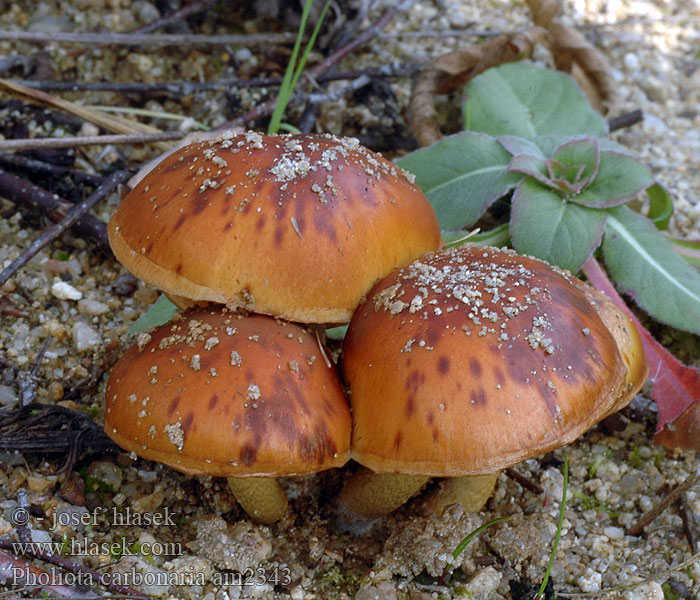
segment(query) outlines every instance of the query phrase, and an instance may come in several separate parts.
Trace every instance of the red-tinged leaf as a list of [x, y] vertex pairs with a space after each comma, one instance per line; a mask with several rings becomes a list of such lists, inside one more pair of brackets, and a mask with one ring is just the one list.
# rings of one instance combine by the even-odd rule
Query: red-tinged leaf
[[700, 447], [700, 402], [696, 401], [671, 423], [666, 424], [663, 430], [657, 432], [654, 439], [655, 443], [670, 447], [675, 447], [698, 450]]
[[605, 294], [620, 308], [626, 312], [634, 322], [641, 335], [646, 359], [649, 366], [650, 378], [652, 385], [652, 399], [656, 401], [658, 413], [657, 432], [653, 441], [662, 445], [700, 451], [700, 370], [682, 364], [658, 342], [653, 337], [642, 325], [626, 305], [598, 263], [591, 257], [583, 267], [583, 271], [592, 285]]

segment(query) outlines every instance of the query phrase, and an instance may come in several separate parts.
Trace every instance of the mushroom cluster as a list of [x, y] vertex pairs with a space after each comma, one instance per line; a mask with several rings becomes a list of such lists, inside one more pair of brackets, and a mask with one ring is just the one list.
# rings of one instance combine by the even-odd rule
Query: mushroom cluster
[[[350, 139], [327, 135], [266, 136], [253, 132], [194, 143], [168, 156], [125, 197], [109, 224], [110, 242], [118, 259], [136, 275], [162, 290], [186, 311], [173, 322], [142, 336], [112, 370], [107, 390], [106, 431], [121, 447], [188, 473], [227, 477], [232, 490], [250, 517], [269, 524], [284, 515], [288, 500], [275, 478], [340, 467], [351, 457], [363, 466], [346, 481], [339, 504], [344, 515], [375, 518], [394, 510], [434, 477], [444, 478], [425, 502], [436, 513], [455, 501], [471, 511], [480, 509], [492, 491], [499, 469], [571, 442], [598, 421], [628, 403], [647, 377], [640, 338], [632, 322], [602, 295], [569, 274], [511, 251], [467, 245], [443, 251], [435, 212], [407, 173]], [[348, 407], [336, 366], [328, 360], [317, 330], [292, 322], [329, 325], [351, 320], [342, 350], [341, 372], [351, 401]]]
[[191, 144], [167, 156], [126, 196], [109, 222], [109, 240], [116, 257], [135, 275], [162, 290], [185, 311], [176, 322], [162, 326], [136, 343], [119, 361], [109, 377], [105, 430], [123, 448], [187, 473], [225, 476], [241, 505], [254, 520], [270, 523], [286, 511], [286, 496], [275, 480], [281, 476], [306, 474], [343, 465], [349, 458], [350, 417], [336, 368], [327, 358], [318, 334], [290, 322], [330, 324], [347, 322], [368, 289], [393, 269], [442, 244], [435, 212], [408, 173], [350, 139], [327, 135], [292, 135], [268, 136], [252, 132], [240, 135], [225, 133], [218, 138]]
[[344, 509], [369, 518], [390, 512], [421, 488], [430, 477], [448, 477], [428, 499], [428, 505], [437, 512], [457, 501], [467, 510], [479, 510], [490, 494], [500, 469], [571, 442], [601, 419], [626, 405], [644, 383], [647, 373], [639, 334], [627, 316], [589, 286], [539, 260], [504, 250], [467, 245], [428, 254], [379, 281], [354, 315], [343, 345], [342, 371], [349, 389], [353, 422], [351, 457], [367, 468], [350, 478], [340, 496]]

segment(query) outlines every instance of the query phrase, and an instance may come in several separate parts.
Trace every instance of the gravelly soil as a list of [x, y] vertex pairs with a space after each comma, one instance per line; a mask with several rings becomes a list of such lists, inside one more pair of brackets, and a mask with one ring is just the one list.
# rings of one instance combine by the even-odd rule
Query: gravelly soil
[[[220, 480], [187, 477], [160, 465], [118, 454], [82, 458], [68, 477], [58, 471], [63, 461], [0, 454], [0, 535], [15, 539], [13, 518], [20, 490], [26, 490], [34, 512], [29, 524], [33, 541], [66, 541], [66, 554], [111, 573], [169, 574], [168, 583], [181, 583], [185, 573], [194, 574], [193, 585], [135, 585], [142, 591], [162, 598], [348, 598], [531, 598], [516, 584], [541, 581], [553, 541], [562, 490], [561, 460], [567, 454], [570, 465], [570, 495], [552, 577], [557, 592], [629, 599], [697, 598], [700, 593], [700, 561], [668, 573], [692, 555], [677, 507], [666, 511], [639, 537], [625, 536], [625, 530], [674, 486], [700, 467], [695, 455], [653, 446], [654, 406], [643, 394], [615, 420], [597, 427], [568, 448], [516, 467], [545, 490], [539, 496], [502, 474], [486, 510], [472, 516], [452, 507], [441, 518], [422, 516], [420, 498], [381, 521], [372, 536], [352, 536], [337, 529], [330, 506], [345, 474], [337, 471], [286, 483], [292, 502], [290, 512], [271, 528], [250, 523], [243, 515]], [[68, 234], [42, 251], [1, 289], [5, 310], [0, 329], [0, 405], [11, 407], [17, 402], [21, 374], [29, 370], [47, 341], [36, 375], [38, 401], [84, 410], [101, 423], [106, 372], [130, 343], [129, 326], [158, 298], [154, 290], [130, 278], [119, 264], [102, 256], [87, 241]], [[566, 22], [579, 26], [609, 56], [619, 88], [618, 113], [640, 107], [646, 115], [644, 123], [616, 134], [615, 138], [637, 152], [674, 196], [673, 230], [697, 238], [700, 215], [700, 65], [696, 55], [700, 33], [690, 25], [700, 14], [695, 2], [567, 2]], [[32, 70], [58, 79], [132, 81], [207, 80], [226, 77], [280, 74], [287, 56], [276, 48], [184, 47], [156, 50], [1, 42], [0, 56], [18, 54], [34, 57]], [[417, 2], [393, 20], [386, 36], [375, 38], [362, 52], [343, 61], [339, 70], [425, 60], [473, 41], [465, 35], [409, 37], [405, 32], [476, 29], [509, 30], [530, 26], [527, 8], [519, 3]], [[49, 1], [8, 4], [0, 17], [0, 28], [42, 31], [129, 30], [158, 16], [156, 5], [140, 0]], [[411, 86], [409, 80], [379, 80], [344, 99], [321, 106], [313, 129], [360, 137], [371, 142], [409, 137], [404, 114]], [[214, 127], [270, 96], [265, 88], [167, 97], [75, 92], [64, 96], [80, 103], [139, 107], [182, 115]], [[270, 11], [266, 17], [238, 3], [189, 22], [190, 31], [207, 34], [294, 28], [297, 11], [262, 2]], [[0, 111], [0, 125], [9, 137], [95, 133], [91, 128], [4, 103]], [[0, 198], [0, 261], [6, 265], [36, 237], [41, 220], [15, 211], [10, 203]], [[158, 153], [153, 148], [85, 147], [67, 159], [80, 169], [98, 173], [119, 166], [135, 167]], [[479, 535], [456, 561], [449, 556], [458, 542], [478, 525], [503, 514], [514, 518]], [[697, 340], [666, 331], [663, 340], [673, 342], [686, 361], [700, 363]], [[160, 525], [114, 520], [127, 509], [172, 516]], [[687, 492], [688, 510], [700, 520], [700, 489]], [[100, 548], [90, 556], [77, 556], [93, 544], [123, 543], [129, 551]], [[363, 27], [376, 20], [386, 2], [378, 2], [359, 21]], [[119, 200], [112, 196], [94, 212], [106, 221]], [[81, 196], [74, 183], [64, 181], [55, 191], [67, 197]], [[349, 16], [366, 4], [359, 1], [343, 6]], [[603, 591], [624, 584], [639, 585], [605, 595]], [[173, 124], [157, 117], [149, 122], [164, 129]], [[452, 577], [440, 578], [449, 565], [456, 568]], [[541, 50], [536, 59], [547, 64], [550, 58]], [[152, 543], [150, 555], [136, 551]], [[248, 576], [247, 586], [231, 572]], [[638, 583], [655, 574], [659, 580]]]

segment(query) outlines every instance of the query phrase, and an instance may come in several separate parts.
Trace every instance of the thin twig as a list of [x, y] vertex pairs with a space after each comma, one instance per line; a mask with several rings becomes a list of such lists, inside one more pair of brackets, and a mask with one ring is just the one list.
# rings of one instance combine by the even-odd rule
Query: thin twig
[[188, 132], [178, 131], [156, 133], [103, 135], [51, 138], [33, 138], [9, 140], [0, 140], [0, 151], [16, 150], [26, 150], [44, 148], [70, 148], [94, 145], [152, 143], [166, 141], [178, 140], [185, 136]]
[[186, 47], [208, 45], [237, 45], [249, 47], [254, 46], [280, 44], [295, 40], [296, 35], [289, 33], [269, 33], [214, 35], [184, 34], [162, 34], [98, 33], [39, 32], [0, 30], [0, 41], [20, 41], [39, 44], [54, 43], [70, 43], [101, 46], [109, 45], [128, 46], [182, 46]]
[[45, 231], [16, 259], [0, 273], [0, 285], [5, 283], [12, 276], [45, 246], [57, 238], [70, 227], [74, 224], [94, 206], [114, 190], [118, 185], [129, 177], [129, 173], [125, 171], [118, 171], [113, 173], [89, 197], [69, 210], [61, 221]]
[[[128, 586], [118, 583], [118, 579], [110, 577], [105, 577], [100, 572], [85, 566], [73, 560], [57, 555], [50, 551], [43, 549], [40, 544], [30, 544], [22, 546], [23, 554], [43, 561], [52, 564], [72, 573], [82, 575], [81, 581], [87, 583], [94, 585], [100, 585], [119, 594], [122, 594], [136, 598], [147, 598], [150, 597]], [[17, 549], [11, 540], [0, 539], [0, 548], [14, 552]]]
[[0, 165], [18, 170], [24, 173], [35, 173], [39, 175], [55, 178], [69, 177], [80, 183], [86, 183], [90, 185], [97, 186], [104, 182], [105, 176], [86, 172], [56, 165], [42, 161], [18, 155], [0, 153]]
[[[54, 222], [59, 222], [74, 205], [66, 200], [22, 178], [0, 169], [0, 195], [19, 206], [32, 212], [38, 211], [45, 215]], [[100, 251], [109, 256], [113, 255], [107, 238], [106, 224], [96, 217], [90, 214], [85, 214], [73, 227], [76, 233], [91, 239], [95, 242]]]
[[687, 477], [686, 480], [677, 486], [669, 493], [655, 506], [646, 513], [633, 525], [626, 530], [626, 535], [633, 536], [637, 536], [641, 534], [644, 528], [660, 515], [666, 508], [672, 504], [685, 492], [697, 482], [700, 478], [700, 468]]
[[543, 488], [529, 478], [525, 476], [515, 469], [511, 467], [504, 469], [505, 474], [512, 479], [521, 485], [521, 486], [538, 495], [542, 495], [544, 492]]
[[218, 0], [197, 0], [187, 5], [164, 16], [131, 31], [130, 34], [145, 34], [180, 21], [192, 15], [197, 14], [206, 10]]
[[[33, 590], [39, 587], [45, 591], [51, 593], [55, 597], [86, 600], [88, 599], [99, 598], [92, 593], [84, 591], [75, 586], [66, 585], [54, 582], [51, 573], [0, 549], [0, 580], [6, 586], [18, 587], [28, 590]], [[31, 582], [46, 581], [51, 583], [39, 586]], [[0, 539], [0, 547], [4, 547], [7, 541]], [[14, 589], [11, 598], [22, 590]]]
[[621, 584], [602, 590], [592, 592], [570, 593], [557, 591], [555, 596], [569, 598], [600, 598], [609, 594], [630, 590], [649, 583], [662, 580], [669, 576], [675, 572], [681, 571], [690, 566], [700, 559], [700, 553], [696, 553], [677, 565], [661, 572], [652, 575], [640, 581], [631, 583]]
[[630, 112], [615, 117], [608, 120], [608, 127], [610, 132], [625, 128], [640, 122], [643, 121], [643, 114], [641, 110], [637, 109]]
[[687, 495], [682, 492], [677, 502], [685, 533], [692, 553], [694, 554], [698, 552], [698, 526], [695, 519], [694, 514], [688, 503]]
[[[282, 81], [282, 77], [242, 79], [235, 78], [201, 82], [191, 81], [155, 82], [134, 82], [130, 83], [114, 82], [58, 81], [42, 81], [10, 79], [12, 83], [47, 92], [62, 91], [66, 92], [97, 91], [146, 94], [159, 92], [175, 95], [189, 95], [196, 92], [217, 91], [229, 91], [233, 89], [268, 87], [278, 87]], [[422, 68], [418, 63], [400, 63], [396, 62], [376, 67], [321, 74], [314, 79], [319, 83], [341, 80], [353, 80], [364, 75], [373, 79], [384, 78], [411, 77]]]

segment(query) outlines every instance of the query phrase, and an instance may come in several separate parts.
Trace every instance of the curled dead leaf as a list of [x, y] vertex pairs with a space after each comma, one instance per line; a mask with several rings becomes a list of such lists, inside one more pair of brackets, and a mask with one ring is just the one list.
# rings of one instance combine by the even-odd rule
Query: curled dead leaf
[[533, 28], [524, 32], [501, 35], [480, 45], [463, 50], [451, 52], [436, 58], [419, 76], [414, 85], [409, 109], [410, 113], [410, 124], [419, 143], [424, 146], [434, 143], [441, 138], [434, 101], [434, 95], [448, 93], [462, 87], [472, 78], [489, 68], [530, 56], [538, 39], [545, 33], [541, 28]]
[[610, 65], [605, 55], [594, 46], [578, 31], [555, 20], [560, 8], [560, 0], [527, 0], [534, 23], [546, 29], [544, 41], [552, 54], [556, 68], [571, 74], [587, 96], [592, 105], [601, 113], [606, 114], [614, 103], [615, 93], [615, 86]]

